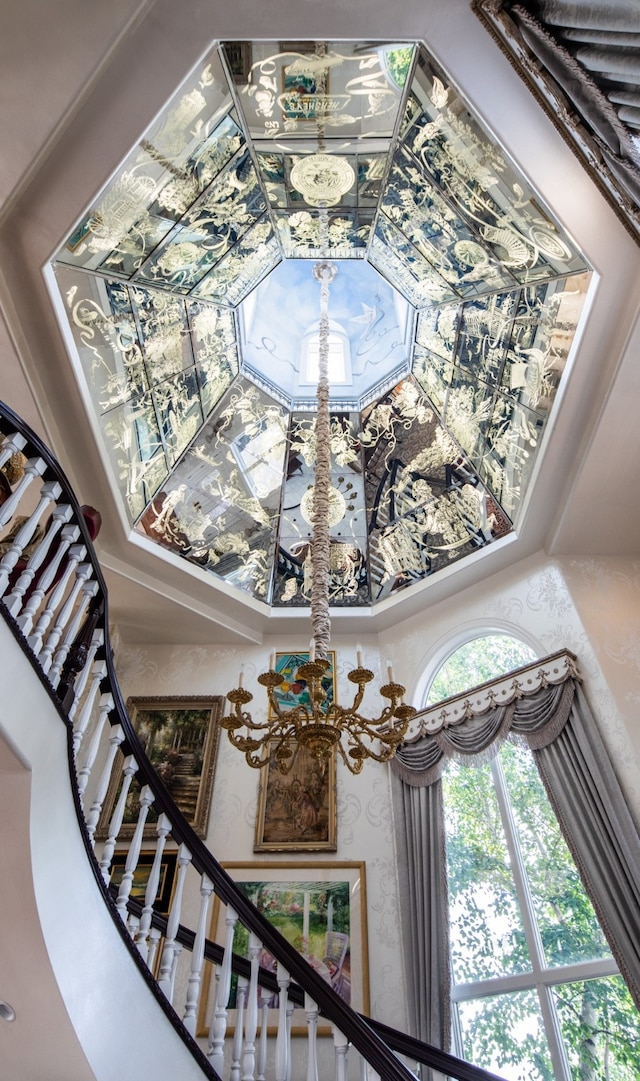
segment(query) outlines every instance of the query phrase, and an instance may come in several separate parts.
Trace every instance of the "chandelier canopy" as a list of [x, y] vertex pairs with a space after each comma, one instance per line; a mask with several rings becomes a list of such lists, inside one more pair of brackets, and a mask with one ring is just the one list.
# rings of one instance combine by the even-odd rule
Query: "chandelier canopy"
[[388, 666], [388, 682], [380, 688], [380, 694], [389, 701], [375, 720], [370, 720], [359, 713], [366, 685], [374, 679], [374, 673], [362, 666], [362, 654], [358, 649], [357, 668], [348, 673], [348, 679], [357, 686], [352, 705], [344, 708], [333, 701], [326, 705], [322, 679], [330, 666], [327, 656], [330, 643], [329, 587], [330, 581], [330, 425], [328, 364], [330, 327], [328, 314], [329, 286], [338, 273], [335, 263], [320, 261], [313, 266], [313, 275], [320, 284], [319, 356], [315, 436], [315, 468], [312, 507], [311, 567], [312, 571], [311, 602], [312, 637], [308, 662], [298, 667], [298, 677], [309, 685], [309, 701], [284, 712], [274, 693], [283, 678], [275, 670], [275, 654], [271, 655], [269, 671], [258, 676], [258, 682], [266, 688], [270, 714], [275, 719], [256, 723], [244, 708], [254, 697], [243, 687], [241, 674], [238, 687], [226, 694], [233, 710], [222, 722], [232, 744], [244, 753], [247, 763], [254, 768], [260, 768], [273, 757], [282, 772], [289, 773], [302, 747], [320, 760], [327, 760], [336, 748], [351, 772], [357, 775], [368, 757], [380, 762], [390, 759], [404, 736], [415, 709], [403, 702], [404, 686], [395, 682], [392, 669]]

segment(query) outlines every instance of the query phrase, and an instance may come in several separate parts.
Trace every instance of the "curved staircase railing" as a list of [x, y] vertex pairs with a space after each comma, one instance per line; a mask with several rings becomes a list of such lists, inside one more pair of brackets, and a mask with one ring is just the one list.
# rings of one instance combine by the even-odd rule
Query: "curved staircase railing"
[[[395, 1031], [353, 1011], [247, 899], [184, 818], [148, 760], [128, 716], [116, 678], [110, 645], [107, 590], [92, 544], [96, 523], [88, 508], [81, 508], [60, 466], [39, 438], [3, 403], [0, 407], [0, 608], [68, 725], [71, 775], [79, 823], [98, 888], [149, 987], [207, 1077], [246, 1081], [291, 1081], [292, 1067], [290, 1034], [294, 1007], [302, 1007], [307, 1030], [306, 1081], [318, 1081], [319, 1069], [317, 1032], [320, 1017], [332, 1025], [334, 1057], [330, 1070], [339, 1081], [347, 1080], [349, 1048], [356, 1049], [361, 1079], [400, 1081], [437, 1074], [462, 1081], [498, 1081], [497, 1076]], [[143, 902], [132, 900], [131, 889], [142, 846], [152, 828], [153, 859]], [[163, 857], [173, 850], [178, 868], [169, 912], [160, 912], [157, 897]], [[140, 789], [138, 818], [124, 850], [120, 838], [126, 803], [134, 780]], [[225, 909], [226, 942], [217, 944], [208, 940], [209, 916], [214, 897]], [[118, 784], [114, 810], [100, 840], [96, 838], [108, 791]], [[248, 932], [248, 959], [233, 954], [234, 932], [239, 923]], [[111, 885], [114, 853], [125, 851], [123, 874], [116, 888]], [[276, 1037], [268, 1035], [269, 1001], [277, 995]], [[275, 974], [259, 965], [265, 950], [277, 961]], [[232, 979], [237, 980], [236, 1009], [233, 1018], [229, 1006]], [[148, 825], [152, 807], [155, 823]], [[411, 1061], [411, 1070], [399, 1056]]]

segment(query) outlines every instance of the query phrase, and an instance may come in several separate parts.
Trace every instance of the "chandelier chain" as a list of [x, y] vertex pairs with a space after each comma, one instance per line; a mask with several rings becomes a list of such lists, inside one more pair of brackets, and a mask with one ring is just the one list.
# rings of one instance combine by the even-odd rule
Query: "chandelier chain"
[[320, 264], [318, 269], [320, 280], [319, 375], [317, 387], [316, 456], [312, 524], [313, 529], [311, 550], [312, 568], [311, 619], [316, 649], [321, 657], [326, 657], [330, 643], [331, 623], [329, 609], [330, 544], [329, 508], [330, 472], [330, 425], [328, 363], [329, 341], [329, 322], [328, 313], [330, 266]]

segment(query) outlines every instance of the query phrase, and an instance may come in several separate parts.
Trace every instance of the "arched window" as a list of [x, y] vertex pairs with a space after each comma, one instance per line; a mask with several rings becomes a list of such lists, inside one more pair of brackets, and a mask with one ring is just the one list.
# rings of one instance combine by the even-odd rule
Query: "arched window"
[[[507, 741], [488, 762], [450, 762], [442, 777], [449, 900], [453, 1050], [465, 1059], [517, 1081], [638, 1081], [640, 1018], [609, 949], [543, 787], [529, 749]], [[534, 652], [518, 639], [493, 634], [468, 641], [445, 660], [432, 681], [428, 697], [434, 703], [535, 660]]]
[[535, 650], [522, 641], [506, 633], [492, 633], [478, 636], [464, 643], [454, 650], [437, 669], [430, 683], [426, 698], [425, 704], [430, 705], [467, 690], [531, 662], [536, 659]]

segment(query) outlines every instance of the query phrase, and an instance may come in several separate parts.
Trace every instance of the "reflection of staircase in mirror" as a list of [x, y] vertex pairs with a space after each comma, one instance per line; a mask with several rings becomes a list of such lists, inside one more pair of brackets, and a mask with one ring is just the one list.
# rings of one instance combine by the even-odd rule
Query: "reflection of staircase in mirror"
[[[233, 1081], [288, 1081], [293, 1077], [403, 1081], [440, 1074], [461, 1081], [495, 1081], [491, 1074], [360, 1015], [346, 1004], [345, 988], [350, 980], [346, 935], [328, 930], [323, 961], [330, 979], [324, 978], [283, 938], [240, 891], [177, 809], [196, 804], [198, 785], [196, 754], [188, 748], [180, 753], [167, 789], [146, 757], [124, 705], [115, 675], [109, 632], [106, 588], [80, 508], [55, 460], [32, 432], [8, 409], [0, 405], [0, 472], [13, 455], [24, 454], [24, 468], [0, 506], [0, 540], [11, 538], [1, 549], [0, 580], [3, 654], [17, 704], [6, 724], [0, 719], [0, 735], [25, 746], [25, 761], [38, 752], [43, 766], [32, 769], [34, 791], [44, 774], [47, 792], [62, 786], [67, 804], [77, 812], [77, 826], [58, 841], [69, 888], [60, 890], [68, 919], [41, 917], [53, 965], [71, 1017], [88, 1043], [99, 1042], [94, 1075], [100, 1081], [114, 1077], [113, 1062], [104, 1067], [104, 1039], [122, 1051], [123, 1075], [148, 1052], [148, 1070], [136, 1067], [134, 1076], [153, 1076], [157, 1081], [229, 1078]], [[106, 999], [123, 1012], [122, 1028], [108, 1037], [102, 1035], [112, 1011], [101, 1010], [86, 1033], [88, 1003]], [[134, 779], [140, 790], [138, 817], [124, 845], [120, 839], [127, 796]], [[95, 839], [108, 792], [118, 790], [103, 841]], [[64, 745], [68, 735], [70, 771], [63, 777], [49, 743]], [[222, 942], [209, 939], [213, 902], [219, 906]], [[248, 946], [245, 958], [232, 953], [236, 927], [242, 927]], [[163, 1032], [170, 1023], [180, 1038], [181, 1065]], [[54, 807], [46, 807], [43, 827], [60, 836]], [[304, 1026], [307, 1040], [291, 1040], [293, 1016]], [[315, 1039], [320, 1022], [331, 1024], [332, 1041]], [[276, 959], [275, 971], [259, 967], [266, 952]], [[116, 976], [111, 969], [123, 956], [128, 976]], [[75, 860], [65, 854], [72, 843], [80, 854]], [[172, 889], [163, 888], [168, 873], [174, 876]], [[233, 983], [236, 1008], [228, 1008]], [[47, 874], [51, 876], [51, 852], [47, 853]], [[51, 735], [39, 734], [46, 722]]]

